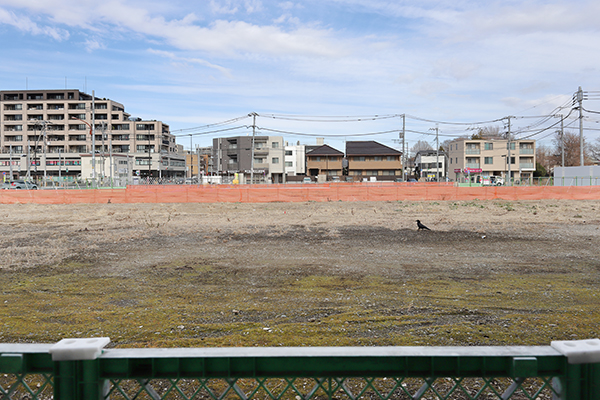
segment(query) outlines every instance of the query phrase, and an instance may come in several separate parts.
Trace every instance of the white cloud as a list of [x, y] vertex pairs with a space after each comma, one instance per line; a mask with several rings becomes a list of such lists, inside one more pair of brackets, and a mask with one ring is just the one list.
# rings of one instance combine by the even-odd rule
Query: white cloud
[[33, 34], [34, 35], [44, 35], [49, 36], [58, 41], [66, 40], [69, 38], [69, 34], [66, 30], [45, 26], [40, 26], [27, 17], [19, 16], [12, 12], [7, 11], [4, 9], [0, 8], [0, 24], [8, 24], [24, 32]]
[[196, 58], [192, 58], [178, 57], [174, 53], [170, 52], [157, 50], [153, 49], [149, 49], [148, 52], [170, 59], [174, 61], [181, 62], [187, 64], [196, 64], [204, 66], [213, 69], [217, 70], [230, 79], [232, 76], [231, 71], [224, 67], [208, 62], [208, 61]]
[[105, 49], [106, 47], [101, 41], [94, 39], [87, 39], [84, 44], [87, 52], [91, 52], [100, 49]]
[[[130, 31], [150, 37], [158, 38], [179, 49], [205, 51], [219, 54], [254, 53], [278, 56], [298, 55], [312, 57], [339, 57], [350, 49], [350, 42], [334, 39], [333, 31], [312, 27], [300, 27], [290, 30], [285, 30], [277, 26], [254, 24], [242, 21], [216, 20], [206, 27], [195, 24], [198, 19], [193, 12], [180, 19], [165, 20], [161, 15], [152, 15], [149, 10], [137, 8], [115, 0], [96, 3], [88, 2], [64, 1], [51, 8], [43, 1], [25, 0], [17, 6], [29, 11], [47, 16], [58, 23], [73, 27], [78, 26], [99, 33], [102, 25], [108, 30], [118, 29]], [[237, 10], [236, 1], [226, 1], [215, 5], [220, 13], [233, 13]], [[261, 6], [261, 2], [246, 0], [244, 6], [250, 11], [258, 10]], [[41, 30], [27, 19], [31, 31]], [[46, 32], [55, 32], [56, 37], [60, 37], [59, 30]], [[9, 20], [9, 13], [5, 12], [5, 19]], [[14, 25], [24, 23], [12, 21]]]

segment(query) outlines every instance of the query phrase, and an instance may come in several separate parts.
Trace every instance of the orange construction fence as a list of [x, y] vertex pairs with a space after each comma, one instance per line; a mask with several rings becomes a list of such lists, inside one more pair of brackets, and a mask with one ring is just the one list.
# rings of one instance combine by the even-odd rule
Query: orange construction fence
[[0, 190], [0, 204], [33, 203], [38, 204], [113, 203], [194, 203], [237, 202], [241, 203], [354, 201], [434, 201], [483, 200], [530, 200], [553, 199], [600, 200], [600, 186], [558, 186], [490, 187], [456, 187], [451, 184], [423, 183], [412, 184], [402, 183], [377, 184], [363, 183], [333, 183], [329, 184], [295, 185], [199, 185], [164, 185], [148, 186], [144, 185], [130, 186], [124, 189], [16, 190]]

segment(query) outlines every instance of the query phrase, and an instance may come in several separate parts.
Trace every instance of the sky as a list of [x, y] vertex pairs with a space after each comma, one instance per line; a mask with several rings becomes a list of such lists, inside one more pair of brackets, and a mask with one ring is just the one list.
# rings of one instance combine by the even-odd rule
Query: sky
[[281, 136], [290, 143], [315, 144], [318, 137], [342, 151], [347, 140], [373, 140], [398, 149], [404, 114], [407, 148], [422, 140], [435, 146], [437, 131], [439, 142], [473, 132], [482, 127], [499, 127], [503, 132], [510, 127], [516, 138], [533, 138], [548, 146], [560, 122], [559, 113], [568, 117], [563, 124], [578, 131], [578, 110], [574, 110], [572, 98], [580, 86], [585, 94], [583, 105], [584, 136], [593, 144], [600, 136], [600, 17], [600, 2], [589, 0], [522, 1], [428, 0], [316, 0], [292, 1], [244, 0], [167, 1], [148, 0], [0, 0], [0, 90], [47, 89], [77, 89], [122, 103], [131, 116], [166, 122], [184, 148], [212, 145], [212, 138], [253, 134]]

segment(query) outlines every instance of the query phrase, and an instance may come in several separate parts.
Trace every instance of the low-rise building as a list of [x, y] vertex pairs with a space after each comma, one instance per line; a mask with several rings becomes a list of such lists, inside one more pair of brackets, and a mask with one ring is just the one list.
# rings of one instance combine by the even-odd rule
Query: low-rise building
[[278, 136], [236, 136], [238, 137], [217, 138], [213, 139], [213, 167], [216, 174], [232, 177], [237, 174], [240, 183], [284, 183], [284, 154], [283, 138]]
[[510, 142], [506, 139], [467, 139], [461, 138], [453, 141], [449, 144], [448, 159], [448, 167], [450, 178], [457, 181], [470, 177], [474, 177], [476, 181], [482, 182], [493, 176], [500, 177], [507, 181], [509, 177], [513, 180], [527, 180], [533, 177], [533, 173], [536, 169], [535, 140], [511, 140]]
[[415, 157], [415, 166], [419, 173], [417, 179], [421, 179], [429, 181], [440, 181], [445, 180], [446, 174], [446, 157], [444, 151], [428, 150], [419, 150]]
[[322, 145], [312, 150], [306, 154], [306, 160], [307, 175], [314, 177], [321, 177], [320, 180], [332, 180], [334, 176], [341, 176], [343, 171], [343, 165], [344, 153], [328, 145]]
[[285, 170], [286, 182], [288, 181], [287, 177], [300, 176], [306, 175], [306, 146], [298, 144], [294, 145], [289, 145], [286, 141], [285, 152]]
[[348, 175], [354, 180], [393, 180], [402, 178], [402, 162], [401, 160], [402, 152], [374, 141], [350, 141], [346, 143], [346, 158], [348, 162]]

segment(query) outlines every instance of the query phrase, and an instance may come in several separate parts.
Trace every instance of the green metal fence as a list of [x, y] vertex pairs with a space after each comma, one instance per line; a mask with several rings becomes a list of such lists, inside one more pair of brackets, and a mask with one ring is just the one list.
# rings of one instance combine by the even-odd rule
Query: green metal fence
[[[75, 359], [71, 356], [58, 360], [51, 344], [0, 344], [0, 399], [87, 399], [310, 399], [553, 399], [557, 400], [600, 399], [600, 363], [581, 363], [551, 346], [521, 347], [333, 347], [311, 348], [202, 348], [180, 349], [105, 349], [89, 359]], [[593, 341], [591, 345], [600, 347], [600, 341]]]

